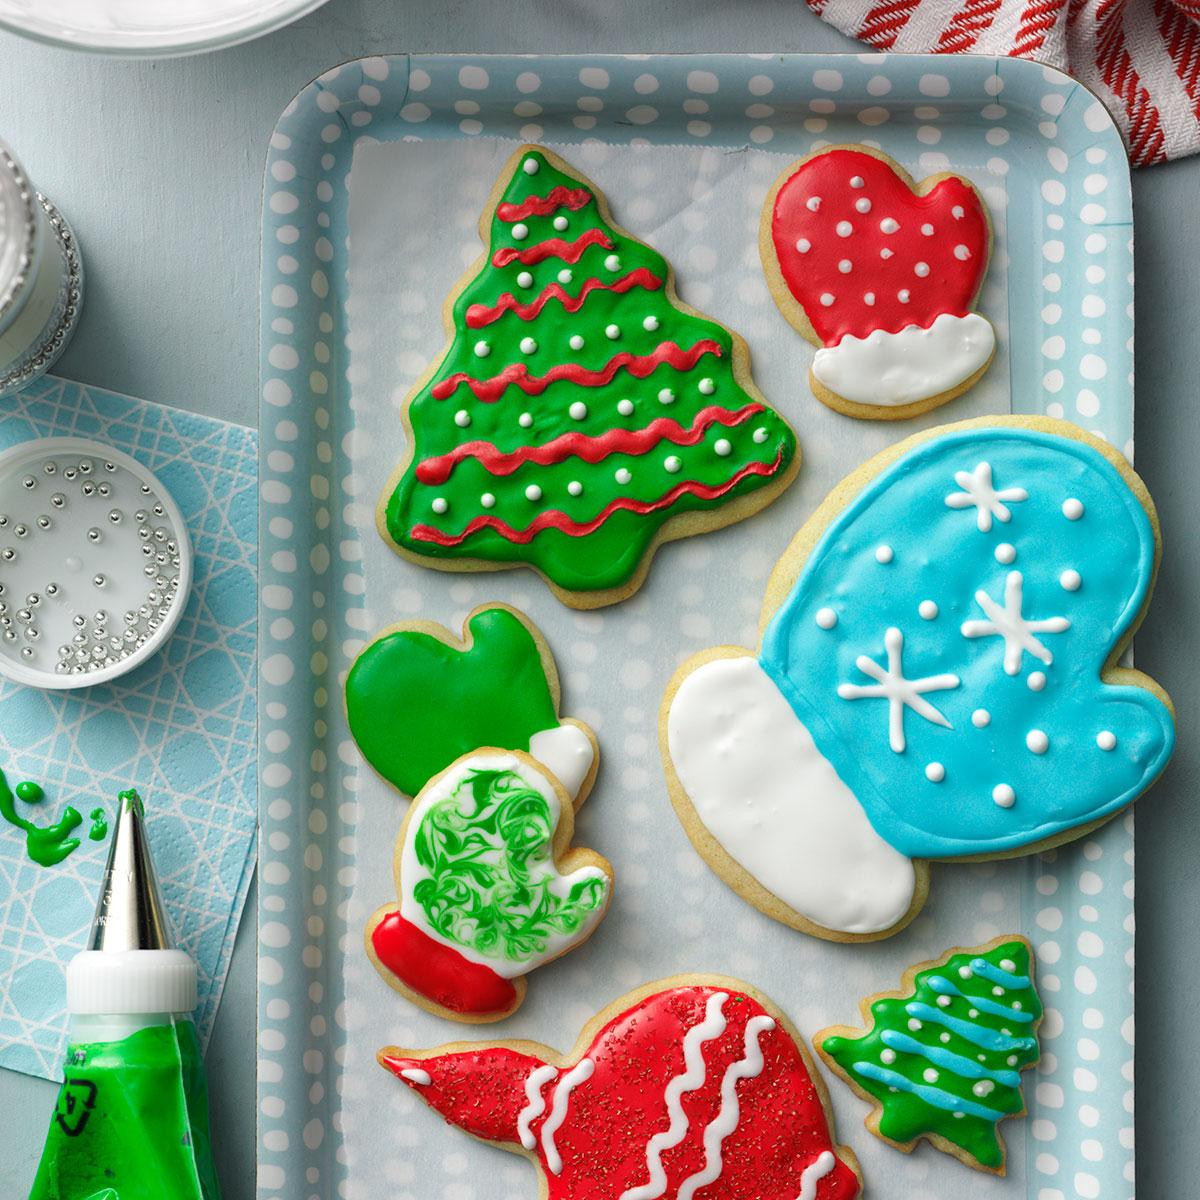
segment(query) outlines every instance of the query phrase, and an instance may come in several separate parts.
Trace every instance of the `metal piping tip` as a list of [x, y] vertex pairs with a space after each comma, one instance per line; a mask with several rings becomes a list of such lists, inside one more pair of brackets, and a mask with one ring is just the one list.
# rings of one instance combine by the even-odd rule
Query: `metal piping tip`
[[167, 950], [176, 948], [154, 871], [144, 823], [144, 807], [137, 790], [130, 789], [119, 794], [120, 805], [93, 924], [89, 948], [95, 951]]

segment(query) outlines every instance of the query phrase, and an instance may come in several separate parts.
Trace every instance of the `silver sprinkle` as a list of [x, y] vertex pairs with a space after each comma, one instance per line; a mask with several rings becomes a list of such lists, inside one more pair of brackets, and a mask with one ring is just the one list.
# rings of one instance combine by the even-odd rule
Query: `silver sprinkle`
[[111, 494], [111, 486], [106, 482], [102, 482], [97, 485], [97, 493], [102, 497], [108, 498]]
[[51, 526], [51, 521], [49, 517], [43, 514], [37, 517], [36, 522], [39, 528], [43, 530], [48, 530]]
[[0, 514], [0, 528], [5, 528], [9, 525], [9, 520], [8, 516], [4, 514]]
[[79, 465], [78, 471], [82, 474], [87, 475], [91, 474], [93, 468], [91, 462], [87, 460], [82, 460]]
[[144, 604], [139, 606], [138, 613], [142, 618], [147, 618], [150, 614], [150, 608]]
[[27, 646], [21, 649], [21, 656], [27, 659], [33, 658], [34, 653], [34, 648]]
[[98, 573], [94, 576], [92, 581], [95, 587], [102, 588], [106, 585], [107, 581], [105, 574]]
[[84, 496], [92, 496], [96, 491], [95, 485], [90, 482], [85, 482], [82, 486], [81, 491]]
[[[150, 557], [154, 555], [154, 550], [152, 546], [147, 543], [141, 546], [141, 551], [144, 557]], [[152, 573], [153, 569], [152, 566], [146, 573]]]
[[120, 524], [123, 515], [121, 511], [117, 509], [113, 509], [108, 513], [108, 518], [111, 523], [115, 525]]
[[0, 553], [0, 559], [9, 563], [16, 561], [17, 555], [15, 550], [11, 547], [6, 547]]
[[138, 537], [144, 541], [148, 541], [151, 536], [151, 529], [147, 526], [141, 526], [138, 530]]
[[51, 496], [51, 503], [53, 507], [62, 508], [65, 506], [66, 500], [65, 496], [60, 493], [56, 493]]
[[63, 471], [63, 476], [66, 480], [71, 481], [75, 479], [77, 475], [77, 470], [73, 467], [68, 467]]
[[94, 615], [94, 619], [97, 624], [103, 624], [107, 622], [108, 618], [108, 614], [106, 610], [98, 610]]
[[25, 538], [28, 534], [28, 528], [23, 524], [16, 524], [13, 531], [18, 538]]
[[97, 645], [92, 648], [91, 657], [95, 660], [103, 660], [105, 653], [104, 647]]
[[94, 543], [99, 543], [102, 539], [102, 534], [100, 529], [96, 527], [93, 527], [88, 530], [87, 534], [88, 540]]
[[60, 590], [56, 582], [48, 582], [45, 586], [46, 594], [52, 597], [57, 595]]
[[78, 633], [72, 636], [73, 643], [81, 649], [76, 649], [76, 657], [80, 657], [86, 655], [86, 651], [81, 648], [87, 643], [87, 637], [82, 633]]
[[135, 512], [134, 517], [135, 521], [140, 525], [145, 525], [149, 518], [149, 515], [145, 509], [140, 509]]
[[55, 474], [57, 470], [57, 465], [53, 460], [45, 462], [43, 469], [46, 476], [51, 476]]
[[27, 608], [22, 608], [17, 611], [17, 620], [26, 623], [33, 621], [32, 612]]
[[111, 462], [105, 462], [104, 467], [105, 471], [111, 473], [115, 472], [117, 468], [115, 464]]
[[86, 620], [82, 614], [76, 614], [72, 619], [73, 624], [77, 629], [82, 629], [86, 623]]
[[140, 486], [140, 493], [146, 495], [150, 495], [152, 490], [149, 484], [143, 483]]
[[72, 652], [70, 645], [64, 644], [59, 646], [57, 651], [59, 659], [64, 659], [69, 658]]
[[33, 490], [37, 485], [36, 479], [31, 475], [23, 478], [22, 485], [26, 490]]
[[[144, 574], [148, 577], [154, 577], [157, 568], [152, 564], [148, 564], [143, 568]], [[149, 549], [147, 546], [143, 549]]]
[[3, 635], [5, 641], [16, 641], [16, 633], [11, 629], [5, 629]]
[[156, 617], [151, 617], [147, 622], [148, 628], [152, 631], [156, 630], [160, 627], [161, 621]]
[[161, 543], [166, 541], [169, 535], [169, 531], [162, 527], [158, 527], [154, 531], [153, 535], [155, 540]]
[[164, 508], [160, 501], [153, 505], [152, 511], [156, 517], [163, 517], [165, 513]]
[[31, 625], [24, 631], [24, 635], [27, 640], [34, 641], [38, 639], [40, 635], [40, 633], [37, 627]]
[[31, 608], [37, 607], [41, 602], [41, 598], [39, 594], [35, 593], [29, 593], [26, 598], [26, 603]]

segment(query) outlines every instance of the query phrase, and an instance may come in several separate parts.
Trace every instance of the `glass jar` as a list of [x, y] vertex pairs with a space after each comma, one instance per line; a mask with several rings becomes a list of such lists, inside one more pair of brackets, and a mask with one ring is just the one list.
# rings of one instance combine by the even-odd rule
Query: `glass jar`
[[82, 300], [83, 272], [76, 241], [70, 227], [52, 203], [36, 191], [10, 149], [0, 141], [0, 397], [20, 389], [47, 371], [68, 344], [78, 319]]

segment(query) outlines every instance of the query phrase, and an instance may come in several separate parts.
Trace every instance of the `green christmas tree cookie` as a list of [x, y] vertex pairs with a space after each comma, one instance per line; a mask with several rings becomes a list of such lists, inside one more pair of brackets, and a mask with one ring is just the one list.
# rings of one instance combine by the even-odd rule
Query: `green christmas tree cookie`
[[485, 746], [525, 751], [549, 768], [578, 806], [594, 778], [597, 756], [595, 739], [587, 725], [558, 717], [560, 694], [556, 668], [548, 645], [531, 621], [518, 611], [500, 604], [478, 608], [467, 617], [461, 641], [436, 622], [417, 622], [387, 630], [359, 654], [348, 675], [345, 690], [348, 725], [357, 745], [373, 768], [407, 796], [415, 796], [431, 778], [466, 753]]
[[657, 543], [735, 522], [764, 506], [790, 481], [799, 463], [794, 434], [757, 391], [750, 376], [748, 352], [740, 337], [679, 301], [666, 259], [613, 223], [602, 193], [558, 157], [541, 148], [525, 145], [507, 163], [479, 226], [487, 251], [458, 285], [447, 304], [448, 347], [404, 403], [409, 457], [380, 500], [380, 531], [401, 554], [446, 570], [527, 564], [542, 574], [562, 601], [580, 609], [612, 603], [637, 590]]
[[997, 1128], [999, 1121], [1025, 1113], [1020, 1074], [1039, 1059], [1037, 1032], [1044, 1011], [1033, 984], [1033, 955], [1024, 938], [1005, 937], [973, 950], [955, 950], [939, 960], [918, 965], [905, 973], [901, 990], [863, 1000], [863, 1016], [872, 1023], [869, 1033], [845, 1027], [827, 1028], [814, 1039], [821, 1056], [861, 1095], [877, 1105], [866, 1123], [873, 1133], [908, 1153], [921, 1137], [970, 1166], [1003, 1176], [1006, 1152]]

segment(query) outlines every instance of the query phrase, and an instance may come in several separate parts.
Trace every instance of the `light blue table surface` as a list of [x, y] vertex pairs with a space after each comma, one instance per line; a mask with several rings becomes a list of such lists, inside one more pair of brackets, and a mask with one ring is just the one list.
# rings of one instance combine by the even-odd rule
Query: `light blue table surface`
[[[82, 242], [89, 279], [83, 318], [60, 375], [251, 425], [257, 420], [259, 203], [266, 140], [282, 108], [309, 79], [340, 60], [381, 52], [848, 51], [855, 46], [811, 15], [799, 0], [522, 0], [486, 4], [473, 0], [334, 0], [300, 24], [251, 45], [195, 59], [151, 63], [112, 61], [41, 47], [0, 34], [0, 135], [17, 150], [37, 184], [66, 211]], [[1180, 748], [1164, 780], [1138, 809], [1137, 1185], [1146, 1196], [1193, 1196], [1200, 1163], [1200, 1145], [1193, 1133], [1195, 1084], [1200, 1063], [1200, 957], [1195, 953], [1200, 825], [1194, 815], [1200, 694], [1200, 546], [1196, 484], [1200, 444], [1200, 162], [1199, 158], [1134, 174], [1137, 244], [1137, 463], [1158, 504], [1168, 548], [1151, 617], [1138, 641], [1138, 663], [1168, 686], [1180, 711]], [[252, 895], [208, 1057], [216, 1146], [227, 1200], [250, 1200], [254, 1193], [254, 952]], [[0, 1196], [19, 1200], [29, 1188], [53, 1099], [51, 1085], [9, 1073], [0, 1075]]]

